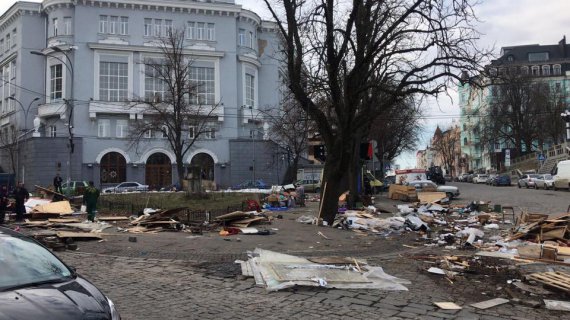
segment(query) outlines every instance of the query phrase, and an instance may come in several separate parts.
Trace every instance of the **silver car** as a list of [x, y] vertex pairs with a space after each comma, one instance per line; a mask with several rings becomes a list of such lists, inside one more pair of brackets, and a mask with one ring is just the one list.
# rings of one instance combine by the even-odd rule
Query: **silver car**
[[103, 189], [103, 193], [114, 193], [133, 192], [135, 191], [142, 192], [148, 191], [149, 187], [148, 185], [144, 185], [137, 182], [123, 182], [117, 185], [118, 186]]
[[538, 177], [534, 179], [534, 188], [537, 189], [546, 189], [544, 190], [550, 189], [553, 187], [554, 179], [552, 175], [550, 174], [543, 174], [538, 176]]

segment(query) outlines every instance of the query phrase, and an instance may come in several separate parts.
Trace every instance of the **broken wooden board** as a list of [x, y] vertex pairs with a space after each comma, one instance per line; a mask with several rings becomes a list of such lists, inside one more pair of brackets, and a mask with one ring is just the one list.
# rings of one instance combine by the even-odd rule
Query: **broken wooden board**
[[443, 192], [418, 192], [417, 195], [418, 198], [420, 203], [432, 203], [437, 202], [447, 197], [447, 195]]
[[57, 195], [65, 199], [67, 199], [69, 198], [65, 195], [54, 191], [47, 188], [42, 187], [37, 185], [34, 186], [34, 187], [39, 190], [49, 195]]
[[102, 239], [102, 237], [98, 234], [87, 232], [70, 232], [60, 231], [62, 232], [57, 232], [57, 237], [60, 238], [64, 238], [83, 239]]
[[[309, 261], [320, 264], [337, 265], [351, 265], [355, 263], [353, 258], [336, 256], [331, 256], [327, 257], [311, 257], [307, 258]], [[362, 264], [366, 264], [366, 262], [359, 259], [358, 263]]]
[[448, 310], [458, 310], [462, 309], [462, 307], [452, 302], [434, 302], [435, 305], [441, 309]]
[[108, 216], [106, 217], [97, 217], [97, 220], [100, 221], [126, 221], [130, 219], [128, 217], [120, 216]]
[[527, 275], [527, 278], [533, 280], [537, 281], [545, 285], [550, 287], [559, 289], [570, 293], [570, 274], [562, 272], [544, 272], [542, 273], [535, 273]]
[[81, 221], [81, 219], [73, 218], [61, 218], [63, 219], [55, 218], [50, 218], [47, 220], [51, 223], [80, 223]]
[[236, 211], [231, 213], [230, 213], [216, 217], [215, 220], [222, 221], [228, 221], [241, 219], [245, 218], [249, 218], [251, 215], [251, 214], [246, 212], [240, 211]]
[[563, 227], [559, 227], [556, 229], [541, 233], [541, 240], [546, 240], [559, 239], [564, 240], [567, 229], [566, 225]]
[[518, 282], [513, 282], [513, 285], [517, 287], [519, 289], [523, 291], [528, 292], [533, 294], [544, 295], [549, 295], [553, 293], [541, 287], [536, 286], [532, 286], [522, 282]]
[[540, 259], [542, 256], [542, 246], [540, 245], [528, 244], [530, 245], [516, 247], [518, 248], [517, 249], [519, 257], [524, 258]]
[[549, 300], [545, 299], [542, 301], [544, 301], [546, 309], [550, 310], [563, 311], [570, 311], [570, 302], [566, 301]]
[[239, 220], [230, 221], [229, 226], [238, 227], [248, 227], [252, 224], [256, 223], [257, 222], [266, 221], [268, 220], [264, 217], [256, 217], [252, 218]]
[[60, 201], [56, 202], [53, 202], [41, 205], [38, 205], [32, 208], [32, 213], [43, 214], [50, 214], [69, 215], [74, 212], [71, 207], [69, 201]]
[[490, 308], [509, 302], [510, 300], [502, 298], [496, 298], [490, 300], [484, 301], [477, 303], [471, 304], [471, 306], [480, 309], [486, 309]]

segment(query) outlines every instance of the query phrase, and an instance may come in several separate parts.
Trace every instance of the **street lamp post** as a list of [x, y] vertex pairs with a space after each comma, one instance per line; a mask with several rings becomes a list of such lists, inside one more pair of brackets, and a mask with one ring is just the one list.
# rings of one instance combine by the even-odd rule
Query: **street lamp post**
[[[71, 47], [67, 50], [64, 50], [56, 46], [53, 47], [50, 47], [53, 51], [64, 55], [67, 61], [67, 63], [59, 57], [54, 55], [50, 52], [46, 53], [39, 51], [32, 51], [29, 53], [36, 55], [53, 58], [61, 62], [66, 68], [70, 72], [71, 84], [70, 88], [71, 90], [70, 95], [70, 99], [64, 99], [65, 104], [67, 105], [69, 110], [68, 125], [68, 133], [69, 137], [68, 148], [68, 156], [67, 177], [66, 181], [69, 186], [71, 179], [71, 173], [72, 155], [74, 151], [73, 134], [73, 121], [74, 99], [74, 72], [73, 63], [67, 52], [72, 50], [77, 47]], [[67, 188], [66, 191], [69, 197], [70, 188]]]
[[23, 104], [18, 99], [13, 96], [9, 96], [8, 98], [13, 101], [17, 102], [20, 107], [20, 108], [24, 113], [24, 124], [23, 129], [19, 129], [19, 131], [23, 134], [19, 135], [16, 135], [16, 153], [17, 151], [16, 158], [16, 180], [20, 182], [20, 172], [19, 168], [20, 160], [19, 162], [20, 157], [20, 153], [19, 142], [20, 138], [25, 136], [27, 133], [27, 120], [30, 108], [34, 102], [40, 99], [39, 97], [34, 98], [29, 104], [27, 108], [24, 108]]
[[[254, 181], [256, 180], [255, 167], [256, 154], [255, 141], [255, 131], [250, 131], [250, 135], [251, 137], [253, 150], [252, 161], [252, 180]], [[252, 122], [254, 118], [253, 113], [253, 106], [251, 106], [244, 105], [240, 107], [243, 109], [242, 110], [248, 107], [251, 113], [251, 116]]]
[[564, 121], [565, 121], [566, 125], [566, 135], [565, 144], [566, 150], [565, 148], [564, 153], [568, 153], [570, 152], [569, 148], [570, 134], [570, 110], [568, 109], [561, 113], [561, 116]]

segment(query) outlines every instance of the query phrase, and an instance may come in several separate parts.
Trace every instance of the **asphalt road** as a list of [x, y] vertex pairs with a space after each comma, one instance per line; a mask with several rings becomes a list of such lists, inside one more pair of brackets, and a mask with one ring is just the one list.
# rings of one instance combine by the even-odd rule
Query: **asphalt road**
[[526, 210], [533, 213], [545, 213], [553, 215], [558, 214], [565, 213], [570, 205], [570, 192], [566, 191], [540, 190], [519, 188], [515, 185], [510, 187], [496, 187], [483, 184], [476, 184], [457, 182], [447, 184], [459, 187], [462, 196], [455, 201], [460, 203], [474, 201], [491, 201], [493, 204], [510, 205], [514, 206], [517, 213], [521, 210]]

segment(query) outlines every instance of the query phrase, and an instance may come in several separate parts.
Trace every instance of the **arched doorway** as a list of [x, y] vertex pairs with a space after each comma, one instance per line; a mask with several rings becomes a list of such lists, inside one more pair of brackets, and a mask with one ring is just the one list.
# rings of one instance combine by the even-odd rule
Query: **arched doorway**
[[172, 167], [170, 159], [166, 154], [162, 153], [155, 153], [149, 157], [146, 163], [145, 179], [145, 184], [147, 184], [151, 190], [159, 190], [160, 188], [170, 186], [172, 183]]
[[204, 180], [214, 181], [214, 160], [209, 154], [205, 153], [197, 153], [192, 159], [190, 163], [191, 167], [199, 167], [201, 174], [201, 179]]
[[111, 184], [120, 183], [126, 181], [126, 160], [123, 155], [117, 152], [109, 152], [104, 155], [101, 159], [100, 164], [100, 184]]

